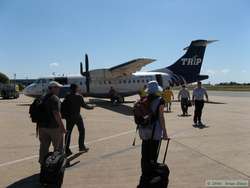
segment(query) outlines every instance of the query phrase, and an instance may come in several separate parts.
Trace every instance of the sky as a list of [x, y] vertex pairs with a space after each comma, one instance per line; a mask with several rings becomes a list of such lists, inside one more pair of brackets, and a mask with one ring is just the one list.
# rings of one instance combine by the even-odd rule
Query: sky
[[108, 68], [133, 59], [142, 57], [158, 59], [152, 64], [147, 66], [142, 70], [152, 70], [165, 67], [173, 63], [184, 54], [183, 48], [189, 45], [192, 40], [201, 39], [218, 39], [218, 42], [208, 45], [206, 51], [201, 72], [210, 76], [207, 82], [215, 83], [232, 81], [241, 82], [250, 82], [250, 10], [250, 0], [143, 0], [21, 0], [0, 0], [0, 71], [13, 78], [15, 73], [17, 78], [35, 78], [43, 76], [50, 76], [54, 73], [68, 75], [79, 74], [79, 63], [84, 60], [85, 52], [89, 55], [91, 69], [102, 68]]

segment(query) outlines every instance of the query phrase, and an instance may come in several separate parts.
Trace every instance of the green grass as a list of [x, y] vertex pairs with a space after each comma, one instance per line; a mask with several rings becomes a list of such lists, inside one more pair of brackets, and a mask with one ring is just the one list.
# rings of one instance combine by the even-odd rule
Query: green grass
[[[250, 90], [250, 86], [248, 85], [213, 85], [205, 84], [202, 86], [208, 90], [215, 91], [236, 91], [249, 92]], [[188, 86], [188, 89], [191, 90], [196, 87], [195, 85], [192, 85]], [[181, 88], [179, 87], [174, 87], [174, 89], [178, 90]]]

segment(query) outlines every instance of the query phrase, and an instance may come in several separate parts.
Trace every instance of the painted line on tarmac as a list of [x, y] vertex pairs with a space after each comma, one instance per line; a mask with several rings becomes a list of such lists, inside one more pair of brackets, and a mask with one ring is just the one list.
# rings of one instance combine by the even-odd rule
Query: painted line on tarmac
[[[110, 136], [101, 138], [87, 142], [86, 144], [92, 144], [108, 140], [122, 136], [129, 134], [133, 132], [135, 132], [134, 128], [133, 130], [131, 130], [124, 132], [120, 133]], [[20, 159], [4, 163], [0, 164], [0, 168], [3, 167], [8, 166], [19, 163], [29, 160], [31, 160], [39, 157], [37, 156], [39, 155], [34, 155]], [[70, 148], [75, 148], [79, 146], [77, 145], [75, 145]]]

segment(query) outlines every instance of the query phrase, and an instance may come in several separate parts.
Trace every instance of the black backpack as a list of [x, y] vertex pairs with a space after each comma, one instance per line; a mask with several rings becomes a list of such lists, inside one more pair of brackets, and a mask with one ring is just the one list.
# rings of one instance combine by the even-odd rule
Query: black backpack
[[42, 99], [43, 98], [38, 98], [34, 100], [29, 109], [29, 111], [30, 117], [33, 123], [49, 123], [51, 119], [51, 116], [49, 111], [46, 105], [46, 103], [51, 96], [52, 95], [47, 95]]

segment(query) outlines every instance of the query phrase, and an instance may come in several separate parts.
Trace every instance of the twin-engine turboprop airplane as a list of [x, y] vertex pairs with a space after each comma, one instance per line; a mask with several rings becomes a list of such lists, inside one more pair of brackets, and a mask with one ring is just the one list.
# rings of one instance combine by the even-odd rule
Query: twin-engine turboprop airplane
[[200, 72], [206, 47], [210, 43], [217, 41], [215, 40], [194, 40], [189, 46], [185, 48], [186, 52], [184, 55], [173, 64], [167, 67], [147, 72], [139, 72], [143, 66], [147, 65], [155, 61], [154, 59], [144, 58], [136, 59], [123, 64], [106, 69], [101, 69], [89, 70], [89, 62], [87, 54], [85, 56], [85, 71], [83, 71], [83, 67], [81, 62], [81, 76], [57, 77], [52, 77], [40, 78], [34, 83], [28, 86], [24, 90], [24, 94], [33, 97], [38, 97], [42, 95], [46, 92], [50, 81], [54, 80], [64, 85], [61, 91], [60, 97], [64, 97], [69, 90], [69, 85], [72, 83], [79, 85], [83, 95], [92, 97], [103, 98], [109, 98], [109, 93], [111, 86], [119, 93], [120, 102], [124, 102], [124, 97], [130, 96], [138, 93], [139, 90], [151, 80], [157, 80], [162, 87], [173, 86], [177, 86], [183, 84], [187, 84], [207, 79], [208, 75], [200, 75]]

